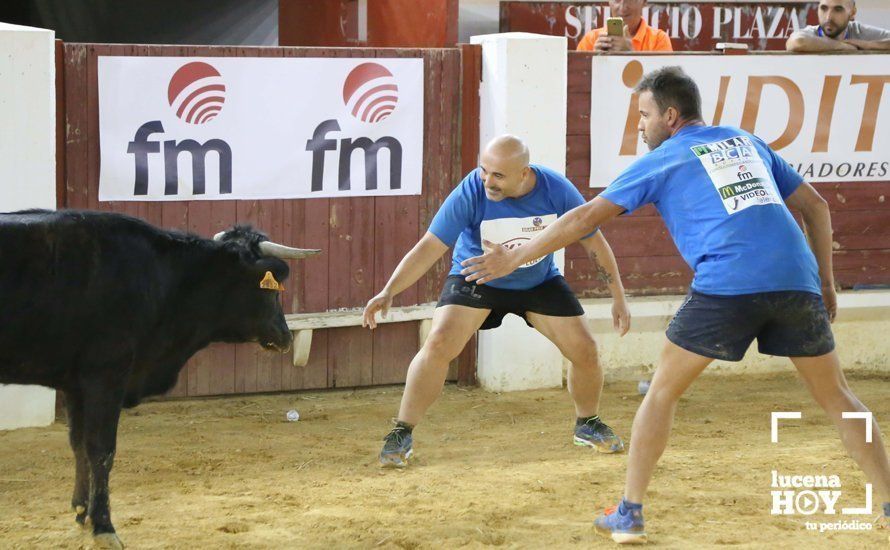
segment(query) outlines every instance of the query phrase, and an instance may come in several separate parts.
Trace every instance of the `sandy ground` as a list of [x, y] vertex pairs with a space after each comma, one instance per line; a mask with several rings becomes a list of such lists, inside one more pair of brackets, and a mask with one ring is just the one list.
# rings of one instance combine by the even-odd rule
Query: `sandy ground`
[[[121, 423], [117, 458], [112, 477], [112, 512], [118, 532], [128, 548], [438, 548], [500, 546], [511, 548], [614, 547], [591, 530], [592, 517], [621, 494], [627, 455], [603, 455], [571, 445], [571, 408], [567, 393], [557, 390], [496, 394], [450, 386], [415, 434], [416, 463], [407, 471], [382, 471], [375, 457], [402, 392], [397, 388], [150, 403], [125, 413]], [[660, 547], [821, 548], [887, 548], [887, 532], [820, 533], [806, 530], [804, 521], [837, 521], [841, 516], [770, 516], [772, 469], [788, 474], [838, 474], [843, 482], [841, 506], [863, 506], [863, 477], [843, 451], [838, 438], [792, 374], [751, 377], [715, 376], [701, 378], [683, 400], [671, 444], [658, 470], [645, 510], [651, 541]], [[64, 425], [0, 433], [0, 548], [90, 547], [90, 538], [81, 533], [68, 509], [74, 470]], [[610, 384], [605, 388], [602, 416], [626, 436], [640, 400], [632, 382]], [[890, 377], [851, 376], [852, 387], [880, 418], [890, 419]], [[787, 422], [778, 445], [770, 443], [769, 412], [802, 410], [803, 420]], [[293, 407], [302, 414], [299, 422], [285, 422], [285, 412]]]

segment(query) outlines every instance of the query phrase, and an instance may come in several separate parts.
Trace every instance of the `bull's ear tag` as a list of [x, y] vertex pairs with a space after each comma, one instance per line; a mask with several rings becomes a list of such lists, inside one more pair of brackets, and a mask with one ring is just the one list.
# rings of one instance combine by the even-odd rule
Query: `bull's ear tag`
[[266, 271], [264, 277], [260, 283], [260, 288], [278, 291], [285, 291], [284, 287], [275, 279], [273, 275], [270, 271]]

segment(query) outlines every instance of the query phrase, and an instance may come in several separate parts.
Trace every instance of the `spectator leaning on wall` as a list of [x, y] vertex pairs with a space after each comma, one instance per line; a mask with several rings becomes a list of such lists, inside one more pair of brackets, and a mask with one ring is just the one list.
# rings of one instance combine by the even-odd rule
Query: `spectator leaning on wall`
[[673, 51], [669, 36], [662, 30], [650, 27], [642, 16], [642, 11], [648, 0], [609, 0], [611, 17], [622, 17], [624, 24], [624, 37], [608, 36], [605, 26], [589, 31], [578, 44], [577, 51]]
[[856, 7], [855, 0], [820, 0], [818, 10], [819, 25], [806, 27], [792, 34], [786, 42], [786, 50], [796, 52], [852, 51], [857, 50], [890, 50], [890, 31], [855, 21]]

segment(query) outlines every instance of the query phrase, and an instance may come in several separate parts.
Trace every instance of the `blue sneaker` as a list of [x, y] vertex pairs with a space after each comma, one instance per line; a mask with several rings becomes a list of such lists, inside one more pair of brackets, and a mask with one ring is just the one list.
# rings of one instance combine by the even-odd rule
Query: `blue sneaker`
[[622, 441], [613, 431], [610, 427], [600, 420], [597, 415], [582, 422], [580, 418], [575, 426], [574, 435], [574, 444], [578, 446], [588, 446], [593, 448], [602, 453], [618, 453], [624, 451], [624, 445]]
[[644, 522], [641, 508], [627, 508], [624, 498], [618, 506], [607, 508], [602, 516], [595, 519], [594, 526], [596, 532], [601, 535], [609, 537], [618, 544], [646, 544], [647, 538], [644, 527]]
[[379, 458], [382, 467], [405, 468], [408, 466], [408, 461], [413, 454], [413, 441], [410, 426], [399, 423], [384, 437], [384, 445], [380, 453]]

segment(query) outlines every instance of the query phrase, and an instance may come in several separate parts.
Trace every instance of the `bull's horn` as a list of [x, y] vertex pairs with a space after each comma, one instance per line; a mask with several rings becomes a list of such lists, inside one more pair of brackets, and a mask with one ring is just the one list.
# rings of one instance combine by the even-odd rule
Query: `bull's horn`
[[259, 242], [260, 251], [265, 255], [271, 256], [283, 259], [300, 259], [315, 255], [322, 251], [318, 249], [304, 249], [294, 248], [268, 241]]
[[213, 240], [216, 241], [221, 241], [225, 233], [225, 231], [222, 231], [217, 233], [213, 236]]

